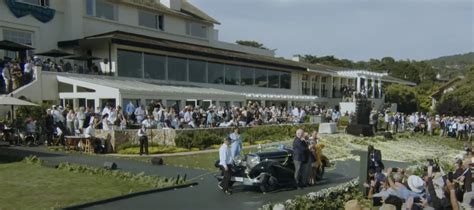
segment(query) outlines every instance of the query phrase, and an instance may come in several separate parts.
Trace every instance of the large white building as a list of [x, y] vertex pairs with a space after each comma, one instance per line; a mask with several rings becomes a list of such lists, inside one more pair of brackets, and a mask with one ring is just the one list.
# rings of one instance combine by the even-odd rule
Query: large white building
[[[274, 57], [274, 51], [254, 48], [218, 41], [218, 32], [214, 27], [219, 22], [185, 0], [1, 0], [0, 5], [0, 40], [8, 40], [32, 46], [35, 50], [30, 55], [54, 49], [58, 49], [78, 55], [100, 58], [92, 61], [68, 61], [74, 64], [89, 66], [94, 62], [102, 75], [79, 73], [42, 71], [38, 68], [38, 80], [12, 92], [15, 97], [24, 96], [35, 101], [54, 101], [75, 106], [84, 106], [97, 107], [109, 102], [120, 106], [131, 101], [144, 104], [150, 100], [158, 100], [168, 105], [177, 104], [181, 107], [186, 104], [206, 106], [211, 104], [228, 106], [245, 104], [247, 100], [258, 101], [264, 104], [299, 104], [320, 103], [334, 105], [341, 101], [340, 88], [345, 85], [355, 87], [359, 90], [363, 87], [370, 91], [370, 97], [379, 104], [382, 99], [382, 83], [401, 83], [409, 85], [413, 84], [384, 74], [358, 70], [347, 70], [283, 59]], [[14, 52], [0, 51], [0, 56], [15, 56]]]

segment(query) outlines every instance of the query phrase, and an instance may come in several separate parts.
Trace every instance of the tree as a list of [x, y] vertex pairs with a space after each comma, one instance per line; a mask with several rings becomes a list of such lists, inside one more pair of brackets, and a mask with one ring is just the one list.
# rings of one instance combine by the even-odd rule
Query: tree
[[464, 79], [456, 84], [454, 90], [445, 94], [441, 98], [440, 102], [437, 106], [437, 110], [439, 114], [455, 115], [474, 116], [474, 83], [471, 81], [474, 81], [474, 66], [471, 66], [470, 70], [469, 70]]
[[263, 45], [263, 44], [256, 41], [248, 40], [238, 40], [237, 39], [236, 44], [246, 46], [262, 49], [268, 50], [268, 48]]
[[416, 93], [414, 89], [414, 88], [403, 85], [397, 84], [392, 84], [387, 87], [385, 93], [385, 101], [391, 103], [396, 103], [398, 106], [398, 110], [401, 112], [408, 114], [412, 113], [417, 111], [419, 106], [418, 103]]

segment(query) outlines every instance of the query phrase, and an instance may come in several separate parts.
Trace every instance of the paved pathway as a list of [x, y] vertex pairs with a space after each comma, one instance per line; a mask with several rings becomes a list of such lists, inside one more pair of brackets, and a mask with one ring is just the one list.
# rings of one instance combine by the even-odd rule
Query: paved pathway
[[[149, 175], [170, 176], [175, 176], [178, 174], [187, 174], [188, 178], [198, 177], [195, 181], [199, 182], [199, 185], [183, 189], [139, 196], [91, 207], [88, 209], [111, 209], [115, 210], [124, 209], [170, 209], [174, 210], [181, 209], [224, 209], [228, 210], [257, 209], [263, 205], [270, 202], [281, 202], [298, 195], [316, 191], [348, 181], [358, 176], [359, 172], [359, 163], [354, 160], [349, 160], [336, 163], [335, 168], [329, 170], [325, 175], [325, 179], [316, 186], [301, 190], [283, 189], [276, 192], [264, 194], [260, 193], [257, 189], [240, 187], [235, 187], [233, 196], [228, 196], [222, 193], [217, 187], [217, 183], [212, 173], [206, 171], [169, 166], [153, 166], [148, 163], [124, 159], [120, 159], [104, 156], [73, 154], [67, 154], [60, 152], [55, 152], [45, 151], [44, 148], [33, 148], [11, 147], [9, 148], [0, 148], [0, 153], [14, 153], [21, 156], [27, 156], [33, 154], [50, 163], [69, 162], [101, 167], [105, 161], [112, 161], [117, 163], [120, 170], [135, 172], [135, 173], [144, 172]], [[387, 166], [403, 167], [407, 165], [402, 163], [386, 162]]]

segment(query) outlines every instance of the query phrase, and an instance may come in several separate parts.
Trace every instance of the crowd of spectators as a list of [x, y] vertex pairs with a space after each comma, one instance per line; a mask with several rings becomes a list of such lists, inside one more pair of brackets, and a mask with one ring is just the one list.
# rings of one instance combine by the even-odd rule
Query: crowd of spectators
[[401, 113], [392, 113], [388, 111], [383, 114], [382, 113], [372, 112], [370, 117], [372, 125], [377, 123], [375, 119], [383, 118], [383, 123], [382, 128], [386, 130], [394, 133], [408, 131], [419, 132], [426, 135], [434, 135], [439, 133], [439, 136], [444, 137], [451, 137], [460, 140], [464, 140], [471, 139], [474, 131], [474, 118], [465, 116], [459, 116], [431, 115], [418, 112], [408, 115]]
[[406, 169], [400, 168], [388, 168], [384, 170], [383, 165], [379, 167], [370, 167], [375, 164], [370, 164], [372, 160], [369, 152], [369, 161], [368, 182], [363, 185], [367, 188], [367, 197], [372, 200], [374, 206], [382, 206], [381, 209], [451, 209], [455, 210], [460, 209], [471, 209], [474, 203], [474, 195], [472, 191], [472, 175], [471, 171], [472, 163], [472, 148], [466, 147], [464, 153], [453, 161], [454, 171], [447, 171], [435, 160], [429, 160], [424, 167], [421, 175], [411, 168]]
[[36, 75], [35, 71], [33, 67], [36, 63], [31, 59], [29, 58], [25, 60], [13, 60], [9, 58], [0, 59], [0, 68], [2, 77], [0, 79], [0, 93], [7, 94], [32, 81], [36, 79]]
[[95, 63], [91, 61], [84, 61], [86, 65], [78, 65], [77, 63], [73, 64], [72, 64], [68, 61], [61, 59], [57, 62], [50, 59], [46, 59], [39, 64], [42, 66], [42, 71], [59, 72], [67, 72], [72, 73], [87, 74], [100, 75], [104, 75], [103, 71], [101, 71], [99, 66]]
[[310, 121], [308, 115], [317, 116], [330, 121], [338, 121], [341, 117], [340, 111], [333, 109], [327, 109], [317, 106], [297, 106], [288, 108], [274, 105], [267, 107], [261, 106], [256, 102], [249, 102], [246, 106], [240, 107], [219, 107], [212, 105], [206, 109], [200, 107], [186, 106], [179, 110], [176, 105], [168, 107], [163, 106], [161, 103], [152, 101], [150, 104], [137, 106], [131, 102], [126, 104], [124, 108], [107, 104], [102, 108], [98, 106], [96, 109], [81, 107], [74, 110], [69, 107], [55, 106], [46, 111], [54, 117], [53, 124], [62, 128], [69, 135], [75, 135], [85, 128], [96, 119], [95, 129], [110, 130], [121, 130], [129, 128], [138, 128], [145, 124], [146, 129], [161, 128], [181, 129], [190, 128], [203, 128], [256, 126], [266, 124], [296, 124]]

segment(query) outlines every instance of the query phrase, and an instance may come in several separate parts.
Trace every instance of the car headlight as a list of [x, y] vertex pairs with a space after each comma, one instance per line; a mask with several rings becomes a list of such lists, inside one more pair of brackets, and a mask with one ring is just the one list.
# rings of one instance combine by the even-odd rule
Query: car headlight
[[256, 166], [256, 165], [260, 163], [260, 157], [256, 155], [248, 155], [247, 160], [247, 166], [250, 168], [252, 168]]
[[242, 158], [239, 156], [235, 156], [233, 160], [235, 165], [241, 165], [242, 161]]

